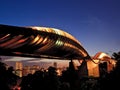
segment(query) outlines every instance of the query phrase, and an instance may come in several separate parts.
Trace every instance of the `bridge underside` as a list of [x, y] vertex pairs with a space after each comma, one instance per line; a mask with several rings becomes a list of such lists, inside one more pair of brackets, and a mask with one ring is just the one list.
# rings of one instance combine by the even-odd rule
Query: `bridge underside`
[[55, 29], [55, 28], [37, 27], [22, 27], [14, 26], [4, 25], [0, 25], [0, 55], [13, 56], [31, 57], [44, 58], [64, 59], [69, 59], [67, 60], [76, 59], [85, 59], [90, 58], [90, 57], [87, 52], [82, 46], [78, 40], [73, 37], [73, 36], [68, 33], [61, 30]]

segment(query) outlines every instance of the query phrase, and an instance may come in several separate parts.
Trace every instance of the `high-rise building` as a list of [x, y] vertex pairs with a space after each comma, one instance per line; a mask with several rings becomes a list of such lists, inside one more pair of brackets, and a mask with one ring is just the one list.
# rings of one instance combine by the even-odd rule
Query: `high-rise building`
[[24, 66], [22, 70], [22, 75], [24, 76], [28, 76], [26, 75], [30, 74], [30, 68], [32, 67], [28, 66]]
[[15, 74], [21, 77], [22, 77], [22, 69], [23, 67], [22, 62], [16, 62], [15, 65]]
[[16, 69], [22, 70], [23, 67], [22, 62], [16, 62], [15, 66], [15, 70]]
[[56, 69], [57, 67], [57, 62], [54, 62], [53, 65]]

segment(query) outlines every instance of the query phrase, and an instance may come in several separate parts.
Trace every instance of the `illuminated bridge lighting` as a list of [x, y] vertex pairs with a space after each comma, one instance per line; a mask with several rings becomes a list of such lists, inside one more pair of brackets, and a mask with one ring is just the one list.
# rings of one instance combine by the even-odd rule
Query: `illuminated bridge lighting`
[[90, 57], [87, 52], [83, 47], [79, 41], [70, 34], [62, 30], [57, 29], [53, 28], [41, 27], [34, 27], [36, 26], [30, 27], [22, 27], [14, 26], [4, 25], [0, 25], [0, 50], [1, 50], [0, 54], [3, 55], [17, 56], [30, 57], [47, 58], [64, 59], [69, 59], [67, 60], [74, 59], [85, 59], [90, 58]]

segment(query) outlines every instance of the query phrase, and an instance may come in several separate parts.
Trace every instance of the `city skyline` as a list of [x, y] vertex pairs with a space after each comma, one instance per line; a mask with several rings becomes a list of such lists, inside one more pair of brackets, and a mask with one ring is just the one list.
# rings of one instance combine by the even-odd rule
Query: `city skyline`
[[[15, 56], [17, 57], [9, 56], [0, 56], [1, 57], [1, 61], [7, 64], [7, 65], [15, 67], [15, 63], [18, 62], [24, 63], [23, 64], [23, 66], [29, 66], [38, 65], [42, 67], [40, 68], [48, 68], [49, 66], [53, 66], [53, 65], [55, 61], [58, 65], [58, 67], [61, 67], [59, 68], [64, 67], [68, 67], [70, 61], [68, 60], [64, 60], [63, 62], [63, 60], [49, 59], [42, 58], [41, 60], [41, 58], [37, 58], [25, 57], [21, 57], [17, 56], [19, 57]], [[79, 62], [77, 61], [75, 61], [76, 65], [79, 65]]]

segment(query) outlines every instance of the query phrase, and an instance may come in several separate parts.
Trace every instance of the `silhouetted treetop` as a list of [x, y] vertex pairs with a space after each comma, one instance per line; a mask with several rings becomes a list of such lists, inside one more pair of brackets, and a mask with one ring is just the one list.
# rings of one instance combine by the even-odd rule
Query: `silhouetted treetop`
[[120, 50], [119, 52], [115, 52], [112, 54], [112, 58], [113, 58], [118, 61], [119, 59], [120, 61]]

